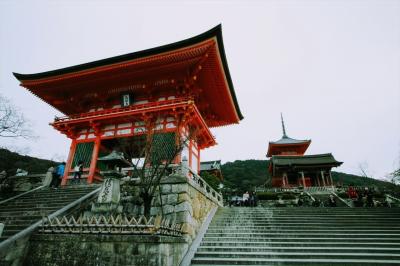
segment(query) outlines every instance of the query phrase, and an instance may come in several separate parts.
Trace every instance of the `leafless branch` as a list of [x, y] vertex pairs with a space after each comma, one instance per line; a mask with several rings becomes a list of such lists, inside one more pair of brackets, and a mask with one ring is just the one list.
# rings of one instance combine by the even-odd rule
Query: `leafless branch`
[[33, 136], [32, 132], [30, 128], [31, 127], [29, 123], [18, 109], [6, 98], [0, 95], [0, 137], [9, 138], [15, 138], [19, 137], [28, 138], [32, 138]]

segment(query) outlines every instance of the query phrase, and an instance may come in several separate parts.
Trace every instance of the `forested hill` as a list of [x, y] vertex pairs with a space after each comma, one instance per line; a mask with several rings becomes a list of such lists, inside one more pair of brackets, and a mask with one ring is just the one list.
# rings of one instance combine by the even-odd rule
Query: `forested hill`
[[[225, 187], [235, 190], [235, 188], [239, 192], [255, 189], [254, 187], [265, 184], [268, 179], [270, 179], [270, 175], [268, 171], [269, 161], [267, 160], [238, 160], [233, 162], [228, 162], [222, 165], [222, 171], [224, 178], [224, 183]], [[379, 188], [383, 188], [392, 190], [395, 189], [399, 191], [400, 187], [388, 182], [378, 180], [355, 175], [338, 172], [332, 172], [332, 177], [335, 184], [340, 183], [338, 184], [348, 185], [352, 184], [356, 186], [368, 186], [370, 187], [375, 186]]]
[[10, 151], [6, 149], [0, 148], [0, 172], [4, 170], [6, 171], [8, 175], [15, 175], [17, 169], [19, 168], [28, 171], [29, 174], [44, 173], [46, 172], [48, 168], [57, 164], [56, 162], [49, 160], [41, 159], [33, 157], [21, 155], [17, 153]]
[[[264, 185], [270, 177], [268, 170], [269, 162], [268, 160], [238, 160], [233, 162], [228, 162], [222, 165], [222, 171], [224, 178], [224, 184], [226, 188], [229, 188], [240, 192], [248, 190], [252, 190], [257, 186]], [[26, 170], [31, 174], [46, 172], [49, 167], [58, 164], [56, 162], [23, 155], [0, 148], [0, 172], [4, 170], [6, 171], [8, 175], [14, 175], [17, 169], [18, 168]], [[340, 183], [344, 185], [354, 184], [356, 186], [376, 186], [380, 188], [386, 188], [391, 190], [395, 189], [399, 190], [400, 186], [396, 186], [391, 183], [349, 174], [337, 172], [331, 172], [335, 183]]]

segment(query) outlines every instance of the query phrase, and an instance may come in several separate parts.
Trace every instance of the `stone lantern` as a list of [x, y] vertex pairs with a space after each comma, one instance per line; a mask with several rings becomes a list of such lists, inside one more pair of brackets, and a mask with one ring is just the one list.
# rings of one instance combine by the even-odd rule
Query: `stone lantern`
[[123, 206], [119, 205], [120, 199], [120, 179], [125, 176], [121, 172], [121, 167], [128, 167], [133, 165], [129, 161], [124, 158], [123, 153], [113, 151], [108, 155], [98, 158], [98, 161], [103, 162], [107, 169], [99, 173], [104, 177], [104, 181], [97, 199], [97, 202], [92, 205], [92, 212], [97, 213], [112, 213], [116, 212], [120, 213], [122, 211], [122, 207]]

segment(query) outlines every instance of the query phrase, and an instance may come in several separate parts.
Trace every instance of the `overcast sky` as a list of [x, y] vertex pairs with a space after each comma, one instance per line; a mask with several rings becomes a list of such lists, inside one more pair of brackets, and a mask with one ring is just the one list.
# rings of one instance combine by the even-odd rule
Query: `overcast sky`
[[0, 93], [11, 99], [34, 125], [34, 130], [39, 139], [35, 141], [15, 140], [11, 142], [0, 139], [0, 145], [25, 149], [33, 156], [66, 160], [70, 141], [47, 124], [60, 113], [19, 86], [11, 72], [36, 73], [75, 65], [170, 43], [197, 35], [221, 23], [227, 59], [240, 107], [245, 118], [240, 124], [212, 130], [219, 145], [202, 151], [202, 160], [221, 159], [225, 162], [240, 159], [265, 159], [268, 142], [281, 138], [280, 111], [284, 114], [288, 135], [293, 138], [313, 140], [307, 154], [332, 152], [337, 160], [345, 162], [337, 171], [359, 174], [360, 163], [375, 177], [380, 178], [400, 166], [400, 1], [159, 1], [34, 1], [0, 0]]

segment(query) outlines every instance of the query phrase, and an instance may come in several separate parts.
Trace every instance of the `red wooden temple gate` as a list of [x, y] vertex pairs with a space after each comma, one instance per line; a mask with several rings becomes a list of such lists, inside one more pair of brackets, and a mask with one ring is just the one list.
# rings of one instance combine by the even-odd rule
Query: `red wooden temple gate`
[[[217, 144], [209, 128], [228, 125], [237, 123], [243, 118], [238, 105], [226, 60], [222, 38], [221, 26], [220, 25], [202, 34], [179, 42], [146, 50], [56, 70], [34, 74], [14, 74], [24, 87], [55, 108], [64, 113], [65, 117], [56, 118], [51, 125], [72, 140], [62, 185], [66, 184], [71, 176], [73, 167], [80, 160], [84, 161], [84, 172], [88, 183], [99, 180], [97, 159], [100, 152], [112, 149], [113, 141], [120, 138], [133, 138], [147, 133], [151, 127], [160, 133], [174, 133], [178, 136], [193, 129], [198, 132], [181, 154], [188, 156], [189, 164], [193, 171], [198, 172], [200, 163], [200, 150]], [[175, 163], [179, 163], [183, 156], [178, 156]]]

